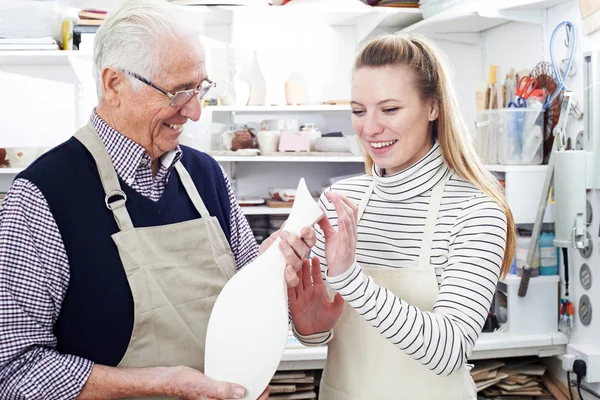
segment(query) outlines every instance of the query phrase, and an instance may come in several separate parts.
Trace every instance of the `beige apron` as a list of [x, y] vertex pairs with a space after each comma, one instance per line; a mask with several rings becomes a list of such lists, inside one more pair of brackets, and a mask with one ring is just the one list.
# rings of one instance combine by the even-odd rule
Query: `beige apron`
[[[211, 217], [187, 171], [180, 162], [175, 163], [175, 168], [188, 195], [202, 218], [173, 224], [135, 229], [126, 208], [126, 196], [122, 191], [113, 165], [107, 151], [93, 127], [89, 124], [75, 134], [94, 157], [106, 195], [105, 202], [112, 211], [120, 231], [112, 235], [125, 270], [134, 301], [134, 325], [128, 348], [118, 367], [188, 366], [203, 371], [204, 361], [205, 338], [210, 314], [219, 293], [235, 272], [235, 261], [229, 245], [216, 217]], [[123, 198], [109, 204], [109, 199], [115, 195]]]
[[[469, 374], [471, 366], [466, 366], [448, 376], [439, 376], [408, 355], [383, 336], [349, 305], [345, 303], [345, 308], [334, 329], [334, 337], [328, 345], [328, 355], [322, 379], [319, 399], [324, 400], [476, 400], [476, 388]], [[375, 283], [390, 290], [398, 297], [425, 312], [432, 310], [437, 298], [439, 289], [434, 267], [430, 265], [431, 246], [446, 179], [433, 188], [417, 267], [413, 268], [363, 269], [366, 275], [371, 276]], [[374, 181], [365, 194], [359, 206], [359, 222], [374, 188]]]

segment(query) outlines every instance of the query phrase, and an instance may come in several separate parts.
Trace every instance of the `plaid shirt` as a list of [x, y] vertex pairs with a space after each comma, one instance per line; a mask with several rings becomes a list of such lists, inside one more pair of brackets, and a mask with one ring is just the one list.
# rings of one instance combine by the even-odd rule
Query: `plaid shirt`
[[[58, 227], [40, 190], [26, 179], [16, 179], [0, 207], [0, 398], [4, 400], [19, 399], [71, 399], [78, 395], [92, 370], [93, 362], [72, 355], [56, 353], [56, 338], [53, 334], [53, 326], [57, 319], [69, 283], [70, 271], [67, 255]], [[152, 176], [150, 158], [143, 148], [113, 129], [94, 112], [91, 119], [114, 164], [117, 173], [122, 180], [144, 196], [155, 201], [160, 199], [175, 163], [181, 159], [182, 151], [178, 148], [161, 157], [161, 165], [156, 177]], [[228, 179], [224, 174], [231, 205], [230, 225], [231, 229], [231, 246], [238, 270], [257, 257], [257, 244], [246, 219], [235, 198]]]

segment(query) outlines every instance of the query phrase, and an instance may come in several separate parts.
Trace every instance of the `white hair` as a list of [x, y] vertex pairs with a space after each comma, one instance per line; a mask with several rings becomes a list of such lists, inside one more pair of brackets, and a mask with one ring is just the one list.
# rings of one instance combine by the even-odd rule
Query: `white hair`
[[[186, 17], [181, 7], [171, 4], [164, 0], [123, 0], [121, 4], [113, 11], [108, 14], [104, 22], [97, 32], [94, 40], [93, 71], [99, 101], [103, 96], [102, 70], [107, 67], [133, 72], [152, 80], [156, 72], [158, 55], [161, 50], [160, 45], [165, 39], [182, 40], [189, 41], [192, 36], [199, 37], [200, 29], [200, 24], [193, 24], [190, 18]], [[127, 76], [135, 90], [144, 84], [128, 75]]]

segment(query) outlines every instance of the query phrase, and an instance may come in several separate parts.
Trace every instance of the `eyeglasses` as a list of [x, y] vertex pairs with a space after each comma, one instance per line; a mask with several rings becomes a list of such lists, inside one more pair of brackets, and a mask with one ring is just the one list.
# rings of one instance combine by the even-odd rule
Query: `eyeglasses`
[[200, 99], [204, 98], [209, 92], [212, 89], [216, 86], [216, 83], [207, 78], [204, 79], [199, 88], [181, 91], [178, 91], [173, 94], [157, 86], [147, 79], [133, 72], [125, 71], [128, 74], [134, 77], [144, 83], [154, 88], [167, 96], [171, 99], [169, 106], [178, 107], [182, 106], [192, 99], [195, 94]]

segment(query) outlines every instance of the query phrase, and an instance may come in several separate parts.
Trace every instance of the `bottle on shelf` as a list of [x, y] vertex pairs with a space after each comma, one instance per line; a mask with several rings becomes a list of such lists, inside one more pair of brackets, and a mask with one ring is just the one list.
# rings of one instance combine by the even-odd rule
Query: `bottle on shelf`
[[558, 275], [558, 250], [553, 243], [555, 236], [553, 232], [543, 232], [540, 236], [539, 242], [540, 262], [540, 275]]

